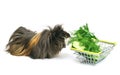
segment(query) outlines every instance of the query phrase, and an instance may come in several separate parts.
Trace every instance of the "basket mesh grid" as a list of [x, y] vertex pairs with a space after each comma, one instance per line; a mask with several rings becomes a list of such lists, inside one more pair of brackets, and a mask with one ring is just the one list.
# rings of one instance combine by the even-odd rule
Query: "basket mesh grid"
[[113, 49], [115, 45], [116, 44], [105, 42], [99, 42], [98, 44], [100, 45], [100, 49], [103, 50], [99, 53], [92, 53], [88, 52], [84, 51], [86, 52], [82, 51], [77, 52], [79, 51], [75, 51], [75, 54], [77, 54], [77, 57], [81, 63], [94, 64], [95, 64], [99, 62], [105, 58], [111, 51], [112, 49], [113, 51]]

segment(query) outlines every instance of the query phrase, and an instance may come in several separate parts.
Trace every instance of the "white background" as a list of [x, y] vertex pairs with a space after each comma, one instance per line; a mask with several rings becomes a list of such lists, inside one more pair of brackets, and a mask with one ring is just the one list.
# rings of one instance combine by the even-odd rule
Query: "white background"
[[[120, 4], [119, 0], [0, 0], [0, 75], [106, 75], [119, 75], [120, 73], [120, 45], [119, 47], [120, 40], [120, 36], [119, 38], [120, 32], [119, 28], [120, 22]], [[52, 27], [57, 24], [63, 24], [63, 28], [67, 31], [70, 32], [75, 29], [85, 24], [88, 23], [90, 30], [100, 39], [110, 41], [117, 42], [117, 44], [113, 50], [107, 58], [101, 62], [94, 66], [90, 65], [87, 65], [79, 63], [75, 57], [74, 52], [69, 49], [69, 47], [66, 48], [62, 50], [60, 54], [56, 57], [51, 59], [40, 59], [34, 60], [28, 57], [19, 57], [13, 56], [6, 52], [6, 45], [11, 35], [19, 26], [23, 26], [31, 30], [39, 32], [46, 28], [47, 28], [48, 25]]]

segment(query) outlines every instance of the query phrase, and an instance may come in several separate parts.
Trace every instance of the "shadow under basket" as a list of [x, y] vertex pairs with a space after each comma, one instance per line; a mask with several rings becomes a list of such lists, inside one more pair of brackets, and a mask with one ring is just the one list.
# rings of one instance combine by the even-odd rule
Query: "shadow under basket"
[[100, 46], [101, 51], [97, 53], [92, 52], [83, 50], [79, 50], [74, 48], [73, 49], [71, 45], [71, 50], [74, 50], [76, 55], [77, 55], [77, 59], [82, 63], [89, 64], [94, 64], [92, 65], [96, 64], [101, 61], [106, 57], [108, 56], [108, 55], [111, 51], [111, 49], [112, 51], [115, 45], [115, 43], [111, 42], [103, 41], [101, 41], [98, 43]]

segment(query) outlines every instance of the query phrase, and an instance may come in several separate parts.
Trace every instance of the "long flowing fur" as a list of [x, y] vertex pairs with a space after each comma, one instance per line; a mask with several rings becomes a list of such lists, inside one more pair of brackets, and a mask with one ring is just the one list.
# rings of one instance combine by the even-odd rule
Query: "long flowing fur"
[[19, 27], [12, 35], [9, 40], [8, 44], [7, 45], [8, 49], [6, 50], [11, 54], [17, 56], [28, 56], [35, 59], [40, 58], [51, 58], [58, 54], [61, 50], [61, 49], [65, 47], [65, 38], [66, 38], [70, 37], [69, 33], [68, 33], [65, 31], [63, 29], [61, 25], [57, 25], [52, 29], [50, 26], [49, 29], [46, 29], [44, 30], [40, 33], [36, 33], [23, 27]]

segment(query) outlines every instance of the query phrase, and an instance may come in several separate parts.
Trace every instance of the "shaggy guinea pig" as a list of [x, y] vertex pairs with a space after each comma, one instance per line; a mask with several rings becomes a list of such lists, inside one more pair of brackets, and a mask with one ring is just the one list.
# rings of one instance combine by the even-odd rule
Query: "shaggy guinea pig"
[[19, 27], [11, 36], [7, 45], [7, 52], [8, 52], [13, 55], [18, 56], [28, 56], [34, 59], [43, 58], [41, 59], [46, 58], [51, 58], [58, 54], [62, 49], [63, 48], [66, 46], [65, 43], [65, 38], [71, 37], [70, 36], [70, 34], [63, 30], [62, 26], [60, 25], [55, 25], [55, 27], [53, 28], [49, 27], [49, 29], [44, 29], [42, 32], [38, 33], [34, 32], [23, 27]]

